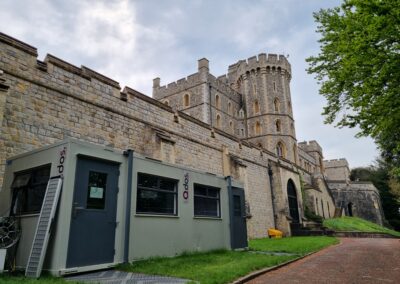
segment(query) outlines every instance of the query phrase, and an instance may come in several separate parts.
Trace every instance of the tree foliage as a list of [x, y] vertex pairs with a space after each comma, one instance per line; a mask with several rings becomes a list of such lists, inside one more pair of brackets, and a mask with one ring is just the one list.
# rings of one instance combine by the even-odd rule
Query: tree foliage
[[340, 127], [353, 127], [358, 126], [361, 130], [358, 136], [370, 136], [374, 138], [381, 150], [384, 158], [397, 168], [397, 175], [400, 176], [400, 56], [400, 0], [345, 0], [341, 6], [331, 9], [323, 9], [313, 15], [318, 25], [317, 32], [321, 34], [320, 45], [321, 50], [318, 55], [307, 58], [309, 65], [308, 72], [315, 75], [321, 85], [320, 92], [328, 101], [323, 113], [326, 123], [334, 123]]

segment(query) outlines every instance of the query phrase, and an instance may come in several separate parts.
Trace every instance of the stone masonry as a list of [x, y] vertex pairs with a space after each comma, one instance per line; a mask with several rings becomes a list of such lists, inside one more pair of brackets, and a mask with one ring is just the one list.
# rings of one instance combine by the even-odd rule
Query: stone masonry
[[315, 152], [313, 148], [297, 146], [289, 87], [291, 72], [289, 62], [282, 56], [264, 54], [237, 63], [229, 67], [228, 75], [217, 78], [210, 74], [208, 59], [199, 60], [197, 73], [161, 88], [158, 77], [153, 81], [154, 99], [127, 87], [121, 88], [119, 83], [85, 66], [78, 67], [49, 54], [41, 61], [37, 60], [37, 49], [0, 32], [0, 187], [7, 158], [69, 137], [122, 150], [131, 149], [148, 157], [206, 172], [232, 177], [244, 184], [249, 213], [248, 232], [251, 238], [266, 237], [268, 227], [276, 227], [289, 234], [291, 218], [289, 211], [287, 188], [290, 180], [295, 186], [301, 223], [304, 219], [303, 212], [302, 188], [306, 186], [330, 204], [329, 209], [325, 207], [325, 216], [332, 216], [335, 209], [334, 201], [328, 187], [321, 186], [325, 182], [324, 167], [320, 165], [322, 150]]

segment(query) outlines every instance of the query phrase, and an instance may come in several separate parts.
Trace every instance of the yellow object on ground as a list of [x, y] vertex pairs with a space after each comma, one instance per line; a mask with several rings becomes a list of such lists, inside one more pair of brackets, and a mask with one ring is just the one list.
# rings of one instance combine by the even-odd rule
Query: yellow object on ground
[[268, 229], [268, 236], [271, 238], [282, 238], [283, 234], [283, 232], [276, 229]]

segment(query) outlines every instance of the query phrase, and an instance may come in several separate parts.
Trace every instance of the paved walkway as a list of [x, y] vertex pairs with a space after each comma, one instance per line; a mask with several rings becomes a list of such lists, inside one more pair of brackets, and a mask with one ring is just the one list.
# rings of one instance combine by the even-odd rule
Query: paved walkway
[[188, 280], [176, 278], [159, 276], [149, 275], [144, 274], [123, 272], [123, 271], [108, 270], [106, 271], [102, 271], [87, 273], [82, 274], [65, 278], [68, 281], [75, 281], [83, 283], [118, 284], [175, 284], [180, 284], [189, 282]]
[[346, 283], [400, 283], [400, 239], [385, 239], [381, 238], [377, 239], [367, 238], [342, 238], [340, 245], [333, 246], [288, 265], [260, 276], [248, 282], [253, 284], [260, 283]]

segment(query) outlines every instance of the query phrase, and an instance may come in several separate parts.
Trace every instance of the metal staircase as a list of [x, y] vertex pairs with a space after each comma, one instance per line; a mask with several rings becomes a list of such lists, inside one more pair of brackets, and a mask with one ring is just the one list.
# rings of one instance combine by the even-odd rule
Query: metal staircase
[[41, 273], [49, 239], [52, 222], [54, 218], [60, 194], [62, 185], [62, 180], [61, 176], [51, 177], [48, 183], [40, 214], [30, 254], [26, 268], [25, 275], [27, 277], [38, 278]]

